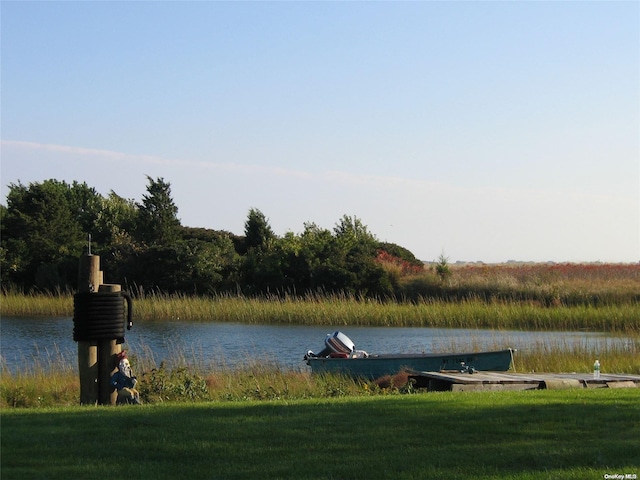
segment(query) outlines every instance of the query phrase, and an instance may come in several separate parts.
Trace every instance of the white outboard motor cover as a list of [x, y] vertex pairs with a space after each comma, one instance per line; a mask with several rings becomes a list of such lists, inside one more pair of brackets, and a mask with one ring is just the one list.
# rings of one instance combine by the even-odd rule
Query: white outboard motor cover
[[340, 331], [337, 331], [332, 334], [328, 334], [325, 339], [325, 343], [328, 348], [332, 351], [336, 353], [345, 354], [349, 354], [355, 350], [355, 345], [350, 338]]

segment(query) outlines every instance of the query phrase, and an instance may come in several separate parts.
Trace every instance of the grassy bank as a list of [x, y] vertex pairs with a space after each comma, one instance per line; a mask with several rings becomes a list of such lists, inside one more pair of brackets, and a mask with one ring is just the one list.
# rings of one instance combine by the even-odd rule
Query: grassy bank
[[[213, 368], [201, 365], [199, 358], [192, 358], [177, 349], [168, 364], [157, 364], [150, 352], [129, 352], [132, 363], [139, 380], [138, 388], [145, 403], [160, 403], [168, 401], [192, 402], [197, 401], [238, 402], [250, 400], [292, 400], [343, 397], [363, 397], [406, 393], [412, 391], [406, 374], [383, 378], [375, 382], [362, 382], [339, 376], [316, 376], [304, 371], [281, 370], [269, 362], [260, 362], [258, 358], [242, 369]], [[44, 356], [31, 368], [14, 373], [0, 367], [0, 408], [35, 408], [78, 405], [80, 389], [75, 358], [69, 359], [54, 355]], [[603, 373], [624, 373], [640, 375], [640, 338], [632, 338], [624, 343], [598, 347], [586, 344], [567, 345], [544, 343], [533, 344], [514, 355], [514, 367], [516, 372], [590, 372], [595, 358], [599, 358]]]
[[[602, 305], [565, 305], [547, 306], [532, 302], [484, 301], [473, 299], [451, 302], [440, 300], [423, 300], [411, 303], [387, 302], [340, 296], [295, 298], [291, 297], [251, 298], [234, 296], [198, 297], [178, 295], [147, 295], [134, 300], [134, 320], [154, 321], [182, 319], [192, 321], [207, 321], [264, 324], [337, 325], [359, 325], [413, 327], [480, 328], [529, 330], [584, 330], [608, 332], [640, 333], [640, 302]], [[26, 295], [6, 291], [2, 296], [2, 315], [19, 316], [73, 316], [73, 297], [69, 295]]]
[[637, 390], [580, 390], [562, 391], [415, 394], [406, 396], [263, 402], [175, 404], [114, 408], [84, 407], [2, 411], [2, 480], [29, 478], [107, 478], [114, 475], [136, 478], [312, 479], [317, 480], [339, 478], [374, 479], [472, 478], [477, 479], [535, 479], [539, 478], [600, 479], [606, 474], [640, 474], [637, 440], [640, 436], [640, 402]]

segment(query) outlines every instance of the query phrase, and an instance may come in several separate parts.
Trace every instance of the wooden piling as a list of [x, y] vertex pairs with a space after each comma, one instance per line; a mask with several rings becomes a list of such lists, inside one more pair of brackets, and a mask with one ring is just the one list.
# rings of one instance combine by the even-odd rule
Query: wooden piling
[[[84, 340], [78, 341], [78, 362], [80, 385], [80, 404], [87, 404], [116, 405], [117, 393], [110, 383], [111, 376], [117, 367], [115, 363], [116, 357], [122, 350], [121, 345], [117, 343], [117, 338], [108, 340]], [[103, 284], [103, 273], [100, 269], [100, 257], [96, 255], [84, 255], [80, 257], [78, 277], [78, 293], [113, 293], [121, 291], [121, 286], [116, 284]]]
[[[117, 392], [110, 382], [111, 376], [117, 371], [116, 357], [122, 350], [121, 344], [119, 344], [115, 338], [110, 340], [102, 340], [98, 342], [98, 390], [99, 394], [98, 403], [102, 405], [110, 404], [115, 406], [117, 399]], [[121, 285], [117, 284], [100, 284], [98, 291], [102, 293], [113, 293], [121, 291]]]
[[[78, 341], [78, 361], [80, 388], [80, 404], [96, 404], [98, 400], [98, 341]], [[101, 281], [100, 262], [100, 257], [95, 255], [84, 255], [80, 257], [78, 277], [78, 293], [97, 292]]]

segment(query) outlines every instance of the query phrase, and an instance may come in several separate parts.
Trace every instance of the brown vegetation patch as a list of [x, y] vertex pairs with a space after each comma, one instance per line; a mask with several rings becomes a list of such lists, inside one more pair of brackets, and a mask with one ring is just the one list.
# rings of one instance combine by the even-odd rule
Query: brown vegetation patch
[[409, 379], [408, 372], [400, 372], [392, 376], [388, 375], [384, 376], [377, 379], [374, 382], [380, 389], [399, 388], [403, 387], [408, 383]]

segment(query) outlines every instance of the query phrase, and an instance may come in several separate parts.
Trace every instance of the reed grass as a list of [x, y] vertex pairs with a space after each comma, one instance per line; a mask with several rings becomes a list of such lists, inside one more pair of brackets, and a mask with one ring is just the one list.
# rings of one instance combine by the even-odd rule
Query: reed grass
[[[142, 347], [141, 351], [130, 353], [131, 362], [139, 380], [138, 388], [145, 403], [214, 401], [221, 402], [238, 402], [252, 400], [286, 400], [398, 394], [411, 390], [411, 385], [407, 384], [407, 376], [402, 374], [372, 382], [365, 382], [338, 375], [313, 375], [305, 370], [282, 369], [275, 364], [255, 359], [241, 368], [204, 366], [198, 353], [174, 348], [171, 358], [158, 364], [149, 348]], [[590, 372], [595, 358], [600, 360], [603, 373], [631, 374], [640, 375], [640, 338], [636, 337], [625, 341], [596, 346], [587, 343], [567, 344], [561, 340], [554, 342], [537, 342], [515, 353], [513, 370], [520, 373], [535, 372]], [[77, 405], [79, 401], [79, 382], [76, 371], [75, 361], [54, 353], [35, 365], [13, 373], [0, 363], [0, 407], [37, 407]], [[459, 345], [453, 339], [450, 344], [438, 346], [441, 351], [458, 349]]]
[[[151, 321], [176, 320], [269, 324], [417, 327], [513, 329], [518, 330], [576, 331], [580, 330], [640, 334], [640, 302], [596, 306], [590, 305], [571, 305], [545, 306], [532, 302], [483, 301], [478, 299], [467, 299], [455, 302], [424, 299], [417, 302], [393, 302], [336, 295], [326, 296], [252, 298], [241, 296], [220, 295], [212, 297], [152, 294], [134, 300], [134, 320]], [[5, 292], [2, 296], [2, 315], [21, 316], [73, 316], [73, 299], [71, 295], [27, 295]]]
[[401, 284], [408, 294], [422, 294], [419, 292], [428, 292], [437, 297], [460, 298], [478, 297], [486, 300], [496, 298], [508, 301], [530, 301], [547, 305], [595, 305], [633, 303], [640, 301], [640, 264], [581, 264], [577, 263], [553, 264], [530, 263], [488, 265], [482, 264], [452, 265], [444, 282], [432, 267], [420, 275], [407, 275], [401, 279]]
[[351, 326], [428, 327], [453, 328], [481, 328], [531, 330], [585, 330], [607, 332], [640, 332], [640, 304], [607, 305], [598, 307], [586, 305], [546, 307], [530, 303], [488, 302], [472, 299], [453, 303], [440, 300], [425, 300], [415, 303], [401, 303], [341, 296], [295, 298], [291, 297], [254, 298], [221, 296], [213, 298], [174, 296], [157, 296], [136, 301], [136, 316], [144, 320], [183, 319], [203, 321], [234, 322], [252, 324], [338, 325]]
[[18, 316], [23, 317], [27, 316], [34, 317], [42, 316], [57, 317], [69, 317], [73, 315], [73, 298], [71, 294], [67, 293], [25, 294], [21, 292], [11, 291], [3, 291], [0, 297], [0, 316]]
[[51, 350], [37, 351], [32, 358], [21, 361], [22, 369], [18, 372], [11, 372], [7, 367], [4, 359], [0, 356], [0, 407], [42, 407], [74, 405], [79, 403], [79, 382], [76, 365], [54, 346]]

